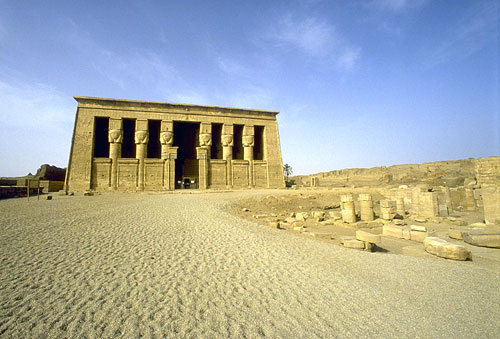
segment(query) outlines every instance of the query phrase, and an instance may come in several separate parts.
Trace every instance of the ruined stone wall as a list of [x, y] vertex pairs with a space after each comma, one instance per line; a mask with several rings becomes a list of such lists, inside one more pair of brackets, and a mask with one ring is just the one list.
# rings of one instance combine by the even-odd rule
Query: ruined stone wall
[[492, 157], [483, 159], [471, 159], [452, 161], [442, 161], [429, 163], [397, 165], [386, 167], [361, 168], [345, 169], [319, 173], [303, 176], [295, 176], [290, 178], [295, 180], [299, 186], [310, 186], [312, 181], [312, 177], [319, 177], [320, 187], [349, 187], [353, 186], [360, 187], [366, 186], [373, 187], [388, 185], [411, 185], [424, 184], [435, 187], [441, 186], [452, 187], [465, 186], [476, 183], [477, 163], [483, 163], [478, 180], [485, 182], [486, 177], [489, 183], [492, 178], [498, 182], [498, 172], [500, 157]]
[[490, 187], [483, 190], [482, 197], [483, 195], [484, 212], [485, 222], [487, 223], [496, 224], [500, 225], [500, 190], [494, 187]]
[[[174, 129], [175, 123], [188, 122], [197, 124], [199, 131], [196, 137], [196, 158], [183, 160], [182, 176], [197, 179], [197, 186], [202, 189], [211, 188], [243, 188], [262, 187], [271, 188], [284, 187], [284, 183], [281, 154], [276, 117], [277, 112], [218, 107], [174, 104], [110, 99], [74, 97], [79, 102], [77, 110], [65, 189], [79, 191], [92, 189], [99, 190], [155, 190], [159, 189], [172, 190], [179, 185], [175, 175], [178, 152], [184, 145], [174, 145], [175, 136]], [[94, 157], [96, 144], [96, 117], [109, 118], [108, 134], [109, 156]], [[121, 153], [123, 148], [125, 128], [123, 119], [135, 119], [135, 158], [123, 158]], [[161, 158], [148, 158], [147, 150], [150, 132], [148, 123], [152, 120], [161, 122], [160, 129]], [[254, 159], [256, 141], [255, 126], [259, 126], [262, 136], [262, 159]], [[212, 142], [221, 143], [223, 150], [221, 159], [211, 159], [211, 150]], [[236, 140], [244, 152], [244, 159], [235, 159], [232, 152]], [[212, 140], [212, 123], [222, 127], [220, 140]], [[241, 139], [235, 140], [234, 124], [243, 126]]]
[[475, 166], [477, 180], [477, 184], [482, 185], [493, 185], [500, 186], [500, 157], [496, 156], [498, 157], [494, 157], [477, 159]]

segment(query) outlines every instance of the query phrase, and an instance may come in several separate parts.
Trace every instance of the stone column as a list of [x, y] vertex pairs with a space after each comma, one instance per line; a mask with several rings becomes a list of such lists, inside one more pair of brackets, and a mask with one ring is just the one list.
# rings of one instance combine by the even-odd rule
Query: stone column
[[165, 131], [160, 133], [161, 152], [161, 156], [163, 160], [168, 158], [169, 150], [173, 143], [173, 132], [169, 131]]
[[209, 170], [211, 150], [212, 140], [212, 127], [211, 123], [202, 122], [200, 123], [199, 140], [199, 147], [197, 147], [197, 157], [199, 161], [199, 189], [207, 189], [209, 182]]
[[208, 188], [208, 172], [209, 148], [205, 147], [198, 147], [196, 148], [197, 152], [197, 158], [199, 161], [199, 189], [203, 190]]
[[140, 190], [144, 190], [144, 160], [147, 156], [147, 144], [149, 139], [149, 135], [148, 131], [144, 130], [139, 130], [141, 131], [136, 131], [135, 135], [136, 151], [136, 157], [139, 161], [138, 168], [138, 180], [137, 185]]
[[226, 162], [226, 186], [229, 188], [233, 187], [232, 186], [232, 162], [231, 164], [233, 157], [233, 147], [234, 143], [233, 136], [232, 134], [224, 134], [226, 135], [221, 135], [221, 141], [223, 148], [223, 158]]
[[404, 198], [398, 198], [396, 201], [396, 211], [400, 216], [405, 217], [406, 213], [404, 202]]
[[342, 195], [341, 198], [341, 210], [342, 218], [344, 223], [354, 223], [357, 221], [355, 212], [355, 208], [352, 194], [348, 194], [346, 195]]
[[178, 147], [172, 147], [173, 141], [173, 131], [165, 131], [160, 133], [161, 153], [161, 157], [164, 162], [163, 188], [169, 190], [175, 190], [175, 161], [177, 157], [177, 151]]
[[360, 205], [360, 210], [361, 220], [364, 221], [373, 221], [374, 219], [373, 204], [372, 198], [370, 194], [359, 194], [359, 198], [358, 198]]
[[388, 220], [392, 220], [396, 214], [396, 202], [392, 200], [380, 200], [380, 218], [383, 219]]
[[122, 129], [111, 129], [108, 133], [108, 140], [110, 144], [110, 149], [109, 156], [111, 159], [111, 168], [110, 185], [113, 190], [116, 190], [118, 185], [117, 181], [118, 165], [118, 160], [121, 156], [121, 146], [123, 138]]
[[244, 160], [246, 160], [249, 162], [248, 179], [248, 183], [250, 187], [254, 187], [254, 166], [253, 162], [254, 158], [253, 156], [254, 140], [254, 136], [252, 135], [244, 135], [243, 137], [244, 155]]

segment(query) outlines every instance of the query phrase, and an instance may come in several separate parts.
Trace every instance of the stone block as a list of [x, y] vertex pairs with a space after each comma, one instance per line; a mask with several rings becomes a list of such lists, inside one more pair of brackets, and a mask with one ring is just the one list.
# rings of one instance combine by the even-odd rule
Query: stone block
[[343, 246], [348, 248], [363, 249], [365, 248], [365, 242], [354, 239], [350, 240], [347, 240], [343, 242]]
[[462, 233], [463, 240], [468, 243], [475, 246], [486, 247], [496, 248], [500, 248], [500, 232], [489, 232], [487, 231], [479, 232], [466, 232]]
[[340, 238], [340, 242], [342, 245], [345, 241], [352, 240], [356, 240], [356, 237], [354, 236], [341, 236]]
[[52, 200], [52, 196], [48, 195], [49, 196], [44, 196], [43, 195], [42, 200]]
[[403, 232], [404, 228], [399, 226], [391, 225], [384, 225], [383, 228], [383, 235], [388, 236], [399, 238], [403, 238]]
[[303, 221], [307, 220], [307, 219], [309, 216], [307, 212], [299, 212], [297, 213], [296, 214], [295, 219], [299, 221]]
[[420, 242], [424, 242], [424, 240], [428, 237], [428, 233], [427, 232], [415, 231], [411, 231], [410, 229], [410, 240]]
[[364, 250], [366, 251], [373, 252], [375, 250], [376, 246], [375, 244], [368, 242], [364, 242]]
[[410, 225], [410, 230], [415, 231], [426, 232], [427, 230], [425, 226], [414, 225]]
[[451, 222], [453, 225], [460, 226], [466, 226], [467, 224], [467, 222], [463, 220], [459, 219], [456, 220]]
[[86, 191], [82, 194], [85, 196], [94, 196], [94, 193], [91, 191]]
[[449, 229], [448, 232], [448, 236], [453, 239], [459, 240], [463, 240], [463, 236], [462, 235], [463, 231], [454, 229]]
[[313, 217], [316, 218], [323, 218], [324, 220], [325, 216], [325, 212], [323, 211], [313, 211], [312, 214]]
[[424, 246], [426, 251], [431, 254], [444, 258], [456, 260], [466, 260], [471, 259], [471, 252], [464, 247], [465, 246], [450, 243], [445, 240], [435, 237], [427, 237], [424, 242]]
[[359, 230], [357, 230], [356, 233], [356, 239], [362, 241], [370, 243], [380, 243], [381, 238], [379, 234], [374, 234]]

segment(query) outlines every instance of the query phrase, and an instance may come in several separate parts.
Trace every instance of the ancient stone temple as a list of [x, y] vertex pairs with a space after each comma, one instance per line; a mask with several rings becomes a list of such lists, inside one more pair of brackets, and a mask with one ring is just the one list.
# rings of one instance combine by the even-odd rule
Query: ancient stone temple
[[157, 190], [225, 188], [271, 188], [284, 187], [281, 153], [276, 116], [279, 112], [247, 109], [99, 98], [75, 97], [78, 103], [65, 186], [65, 190]]

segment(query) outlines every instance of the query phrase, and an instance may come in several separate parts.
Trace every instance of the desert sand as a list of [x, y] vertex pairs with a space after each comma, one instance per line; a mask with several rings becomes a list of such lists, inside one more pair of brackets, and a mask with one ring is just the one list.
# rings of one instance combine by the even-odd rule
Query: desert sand
[[271, 194], [288, 194], [280, 190], [184, 194], [108, 193], [91, 197], [77, 196], [56, 196], [50, 201], [21, 198], [0, 201], [0, 336], [5, 337], [227, 337], [283, 337], [287, 338], [336, 337], [496, 337], [500, 331], [500, 272], [467, 262], [423, 258], [376, 252], [372, 253], [354, 250], [258, 224], [231, 214], [232, 202], [252, 196], [259, 200]]

